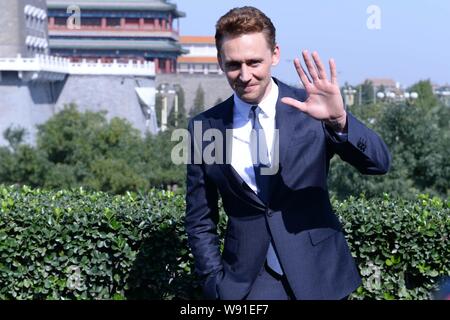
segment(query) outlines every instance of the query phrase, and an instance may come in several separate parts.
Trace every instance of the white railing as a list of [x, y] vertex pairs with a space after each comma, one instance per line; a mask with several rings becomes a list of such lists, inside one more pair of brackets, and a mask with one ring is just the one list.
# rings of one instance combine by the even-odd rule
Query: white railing
[[84, 60], [81, 62], [70, 62], [70, 59], [43, 55], [39, 55], [33, 58], [23, 58], [19, 56], [15, 58], [0, 58], [0, 71], [14, 71], [37, 72], [48, 72], [79, 75], [126, 75], [149, 76], [155, 76], [155, 67], [153, 62], [130, 61], [127, 63], [118, 63], [115, 59], [112, 63], [92, 62], [88, 62]]
[[80, 63], [69, 62], [69, 74], [88, 75], [130, 75], [151, 76], [155, 76], [155, 68], [153, 62], [145, 62], [135, 61], [137, 62], [130, 61], [127, 63], [117, 63], [117, 61], [113, 61], [112, 63], [90, 62], [84, 61]]
[[217, 50], [214, 44], [210, 45], [183, 45], [183, 49], [185, 49], [189, 51], [189, 53], [183, 56], [185, 57], [189, 57], [193, 56], [198, 57], [209, 57], [216, 58], [217, 56]]

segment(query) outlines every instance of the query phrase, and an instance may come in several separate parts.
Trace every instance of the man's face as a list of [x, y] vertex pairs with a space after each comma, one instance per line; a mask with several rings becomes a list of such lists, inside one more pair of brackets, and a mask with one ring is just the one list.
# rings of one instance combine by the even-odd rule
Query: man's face
[[257, 104], [263, 100], [270, 90], [271, 76], [271, 67], [279, 62], [280, 54], [278, 46], [273, 51], [269, 46], [267, 41], [263, 33], [252, 33], [234, 37], [224, 37], [221, 49], [218, 55], [219, 63], [227, 78], [230, 85], [239, 98], [250, 104]]

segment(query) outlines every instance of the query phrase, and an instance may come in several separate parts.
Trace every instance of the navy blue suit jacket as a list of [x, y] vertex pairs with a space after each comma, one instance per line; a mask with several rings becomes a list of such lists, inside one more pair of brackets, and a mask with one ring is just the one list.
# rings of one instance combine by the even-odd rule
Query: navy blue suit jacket
[[[321, 122], [280, 101], [282, 97], [292, 97], [304, 102], [306, 98], [306, 91], [288, 86], [275, 79], [279, 87], [279, 96], [276, 108], [276, 127], [279, 131], [279, 172], [270, 178], [270, 199], [266, 204], [252, 191], [226, 159], [230, 159], [231, 144], [226, 144], [225, 150], [215, 150], [216, 155], [223, 155], [224, 163], [192, 163], [187, 165], [187, 184], [185, 224], [189, 243], [195, 259], [196, 272], [204, 279], [204, 293], [206, 298], [217, 299], [243, 299], [247, 295], [265, 260], [269, 243], [272, 236], [281, 263], [288, 281], [297, 299], [340, 299], [348, 295], [361, 284], [360, 277], [343, 234], [341, 225], [331, 206], [327, 186], [327, 177], [330, 159], [336, 154], [364, 174], [385, 174], [390, 166], [390, 154], [382, 139], [348, 112], [348, 139], [343, 141]], [[233, 97], [202, 113], [190, 121], [189, 128], [192, 138], [191, 157], [196, 152], [203, 152], [207, 146], [219, 140], [194, 138], [194, 121], [201, 123], [202, 133], [209, 129], [217, 129], [226, 137], [225, 130], [233, 128]], [[218, 206], [219, 193], [228, 219], [223, 252], [220, 252], [216, 225], [219, 219]]]

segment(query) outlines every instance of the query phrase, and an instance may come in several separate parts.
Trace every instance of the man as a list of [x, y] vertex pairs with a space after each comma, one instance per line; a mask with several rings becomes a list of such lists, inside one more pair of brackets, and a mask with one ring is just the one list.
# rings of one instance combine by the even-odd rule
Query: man
[[[227, 143], [222, 149], [221, 139], [192, 139], [191, 155], [206, 154], [214, 145], [216, 155], [223, 155], [225, 162], [193, 161], [187, 166], [186, 227], [190, 246], [194, 255], [197, 273], [204, 278], [204, 297], [212, 299], [343, 299], [360, 285], [361, 281], [338, 220], [331, 207], [327, 187], [327, 176], [330, 160], [335, 153], [364, 174], [383, 174], [388, 171], [390, 160], [388, 149], [380, 138], [345, 110], [336, 77], [335, 61], [330, 60], [331, 80], [327, 79], [325, 68], [316, 52], [311, 56], [304, 50], [303, 55], [309, 76], [296, 58], [295, 66], [305, 89], [298, 89], [288, 86], [271, 76], [271, 68], [279, 62], [280, 50], [275, 40], [275, 29], [269, 18], [255, 7], [234, 8], [218, 20], [216, 27], [216, 42], [219, 62], [235, 95], [191, 120], [189, 128], [192, 137], [196, 136], [194, 128], [201, 128], [202, 134], [211, 129], [219, 130]], [[221, 255], [216, 228], [219, 219], [218, 206], [219, 193], [228, 219], [224, 247]], [[227, 131], [232, 133], [232, 139], [225, 139]]]

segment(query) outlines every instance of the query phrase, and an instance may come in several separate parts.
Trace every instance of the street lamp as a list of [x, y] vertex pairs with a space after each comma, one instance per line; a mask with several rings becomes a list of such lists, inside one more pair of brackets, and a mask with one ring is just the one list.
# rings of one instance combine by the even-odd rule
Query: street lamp
[[[397, 96], [394, 92], [387, 91], [389, 92], [379, 92], [375, 95], [381, 100], [394, 101]], [[401, 101], [403, 97], [405, 101], [406, 99], [407, 104], [414, 101], [415, 100], [419, 97], [418, 93], [414, 92], [406, 92], [399, 96]]]
[[347, 87], [343, 89], [345, 106], [352, 106], [354, 103], [354, 94], [358, 92], [350, 86]]
[[417, 92], [405, 92], [404, 95], [405, 100], [408, 105], [413, 104], [415, 100], [417, 100], [419, 96]]
[[395, 99], [396, 96], [394, 92], [381, 92], [381, 91], [376, 94], [377, 98], [381, 99], [379, 100], [384, 100], [386, 98], [388, 100]]
[[382, 100], [383, 99], [385, 98], [385, 94], [382, 92], [378, 92], [377, 95], [378, 98]]
[[161, 120], [161, 131], [166, 131], [168, 127], [168, 96], [171, 95], [175, 95], [174, 97], [175, 107], [174, 105], [175, 111], [174, 109], [175, 117], [175, 126], [179, 125], [178, 124], [177, 118], [178, 110], [178, 93], [176, 89], [178, 85], [172, 85], [168, 83], [164, 83], [160, 85], [160, 89], [156, 91], [158, 93], [162, 95], [162, 99]]
[[411, 99], [416, 100], [418, 97], [418, 93], [414, 92], [405, 92], [404, 95], [405, 99]]

